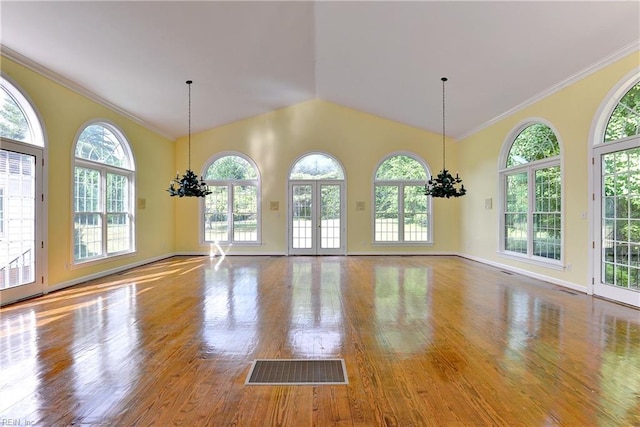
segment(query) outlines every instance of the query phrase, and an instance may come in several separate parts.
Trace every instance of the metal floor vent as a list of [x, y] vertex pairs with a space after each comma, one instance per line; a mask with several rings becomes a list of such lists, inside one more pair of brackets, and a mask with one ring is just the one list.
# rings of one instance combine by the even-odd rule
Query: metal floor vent
[[253, 362], [244, 385], [325, 385], [348, 384], [348, 379], [345, 365], [343, 359], [258, 359]]

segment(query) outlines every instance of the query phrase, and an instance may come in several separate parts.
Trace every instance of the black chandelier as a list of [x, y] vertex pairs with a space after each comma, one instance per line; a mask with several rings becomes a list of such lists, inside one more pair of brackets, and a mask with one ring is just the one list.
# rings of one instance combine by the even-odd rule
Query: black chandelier
[[191, 88], [192, 80], [187, 80], [186, 83], [189, 89], [188, 94], [189, 92], [188, 110], [189, 114], [188, 125], [188, 168], [181, 179], [178, 173], [175, 178], [170, 182], [170, 186], [167, 190], [171, 196], [186, 197], [204, 197], [212, 192], [202, 178], [199, 178], [191, 169], [190, 156], [191, 158]]
[[440, 198], [460, 197], [466, 194], [466, 190], [462, 184], [458, 190], [457, 185], [462, 183], [462, 179], [460, 179], [457, 173], [455, 177], [452, 176], [446, 168], [445, 163], [445, 107], [445, 83], [448, 79], [446, 77], [442, 77], [442, 133], [443, 168], [438, 174], [436, 178], [429, 179], [425, 187], [424, 195]]

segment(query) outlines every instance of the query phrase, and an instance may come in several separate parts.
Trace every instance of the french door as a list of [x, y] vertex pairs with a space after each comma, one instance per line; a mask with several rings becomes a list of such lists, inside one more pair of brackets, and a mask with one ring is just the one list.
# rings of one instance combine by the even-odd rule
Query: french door
[[3, 139], [0, 151], [0, 306], [42, 293], [44, 289], [44, 279], [42, 274], [43, 242], [41, 229], [43, 197], [42, 188], [42, 149], [8, 141]]
[[617, 142], [603, 144], [594, 149], [595, 161], [596, 192], [595, 200], [599, 202], [596, 206], [595, 261], [594, 294], [640, 308], [640, 138], [633, 138]]
[[344, 204], [344, 181], [308, 181], [289, 181], [289, 255], [343, 255], [345, 251], [345, 225], [343, 208]]

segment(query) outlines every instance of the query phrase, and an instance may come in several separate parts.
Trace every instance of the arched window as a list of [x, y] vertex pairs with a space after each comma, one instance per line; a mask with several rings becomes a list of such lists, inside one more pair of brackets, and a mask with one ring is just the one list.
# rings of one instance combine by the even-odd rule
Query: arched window
[[[594, 187], [595, 191], [594, 234], [597, 249], [594, 255], [594, 265], [598, 266], [594, 272], [594, 293], [612, 299], [640, 307], [640, 76], [636, 70], [624, 79], [605, 99], [600, 111], [596, 116], [599, 129], [594, 136]], [[602, 126], [606, 121], [606, 126], [603, 133]]]
[[412, 243], [426, 243], [432, 241], [432, 231], [430, 208], [430, 198], [424, 195], [424, 184], [429, 178], [429, 173], [426, 164], [414, 154], [396, 154], [388, 157], [379, 165], [376, 171], [374, 181], [374, 205], [375, 209], [374, 230], [374, 242]]
[[609, 142], [616, 141], [631, 137], [640, 135], [640, 83], [636, 83], [620, 100], [612, 112], [607, 124], [604, 137], [604, 143]]
[[259, 191], [259, 178], [257, 168], [253, 162], [242, 154], [232, 153], [217, 155], [205, 168], [203, 176], [212, 193], [205, 197], [203, 209], [203, 241], [214, 243], [244, 243], [255, 244], [259, 243], [260, 232]]
[[1, 104], [0, 115], [0, 137], [11, 140], [27, 143], [41, 147], [44, 147], [44, 134], [38, 118], [31, 105], [22, 93], [13, 85], [3, 78], [0, 78], [0, 100]]
[[560, 160], [560, 146], [556, 135], [552, 129], [544, 123], [536, 122], [517, 127], [508, 139], [503, 150], [503, 160], [500, 181], [503, 188], [502, 225], [501, 252], [546, 262], [551, 261], [557, 263], [561, 260], [562, 250], [562, 197], [561, 186], [562, 180]]
[[2, 74], [0, 78], [0, 280], [0, 299], [4, 304], [40, 293], [45, 289], [46, 273], [44, 267], [46, 256], [46, 210], [44, 178], [46, 174], [45, 165], [45, 137], [41, 123], [35, 109], [19, 87]]
[[74, 262], [79, 263], [132, 252], [135, 250], [134, 221], [134, 192], [135, 168], [133, 156], [128, 143], [123, 134], [114, 126], [105, 122], [93, 122], [83, 128], [76, 140], [75, 147], [73, 198], [74, 214]]

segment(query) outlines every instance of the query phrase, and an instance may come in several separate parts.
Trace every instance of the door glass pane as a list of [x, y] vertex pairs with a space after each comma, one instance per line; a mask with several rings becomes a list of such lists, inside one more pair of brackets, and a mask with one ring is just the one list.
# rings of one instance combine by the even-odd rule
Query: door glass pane
[[324, 249], [335, 249], [340, 248], [340, 243], [341, 239], [340, 232], [340, 214], [341, 210], [340, 197], [340, 185], [320, 185], [321, 210], [320, 247]]
[[310, 249], [313, 247], [312, 242], [313, 237], [312, 228], [312, 185], [293, 185], [292, 194], [293, 199], [292, 202], [292, 247], [295, 249]]
[[606, 284], [633, 290], [640, 290], [640, 159], [640, 147], [627, 150], [604, 154], [602, 158], [602, 222], [601, 226], [602, 236], [602, 281]]
[[205, 235], [205, 240], [209, 242], [224, 242], [229, 241], [228, 210], [228, 186], [208, 186], [212, 193], [205, 197], [205, 209], [204, 213]]
[[0, 150], [0, 202], [2, 215], [0, 219], [3, 223], [0, 227], [0, 289], [4, 289], [34, 282], [35, 272], [35, 156], [4, 150]]
[[424, 196], [424, 186], [414, 186], [406, 185], [404, 188], [404, 198], [403, 202], [404, 210], [404, 241], [428, 241], [428, 220], [427, 216], [428, 206], [428, 198]]

